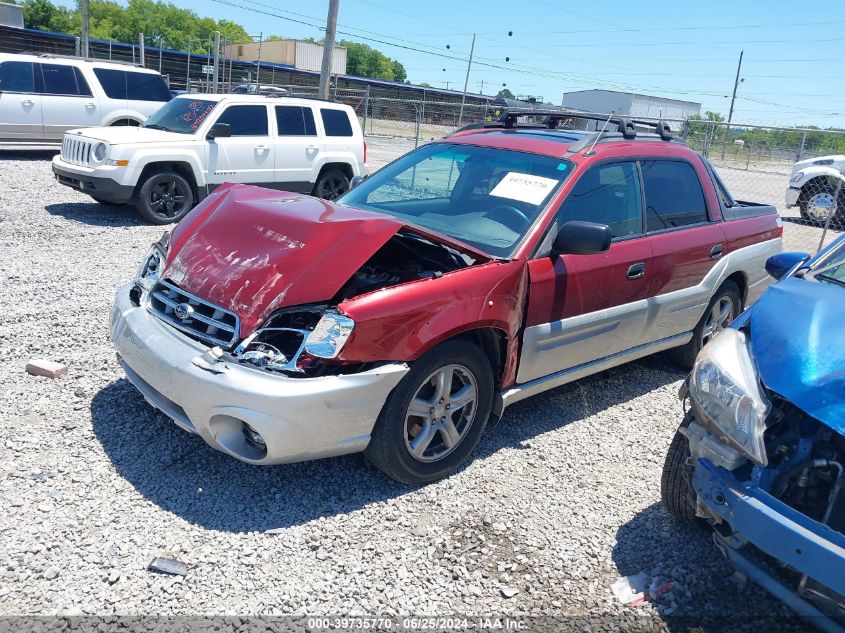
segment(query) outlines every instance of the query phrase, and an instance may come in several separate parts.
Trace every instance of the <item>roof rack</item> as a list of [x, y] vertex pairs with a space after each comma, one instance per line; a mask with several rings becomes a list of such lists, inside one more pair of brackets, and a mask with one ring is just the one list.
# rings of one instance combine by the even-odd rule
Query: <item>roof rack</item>
[[612, 114], [608, 116], [571, 111], [515, 108], [505, 111], [498, 120], [502, 127], [507, 128], [517, 127], [517, 118], [522, 117], [547, 117], [544, 126], [549, 129], [557, 129], [560, 121], [576, 119], [595, 121], [614, 125], [617, 129], [605, 131], [600, 138], [607, 138], [603, 136], [616, 132], [626, 139], [634, 139], [637, 135], [636, 126], [654, 128], [656, 134], [664, 141], [671, 141], [674, 137], [667, 123], [661, 120], [657, 122], [641, 120]]
[[144, 68], [141, 64], [122, 60], [109, 60], [96, 58], [75, 56], [73, 55], [65, 55], [50, 53], [30, 52], [32, 53], [23, 53], [34, 55], [40, 58], [55, 59], [65, 59], [82, 61], [126, 65], [135, 67]]

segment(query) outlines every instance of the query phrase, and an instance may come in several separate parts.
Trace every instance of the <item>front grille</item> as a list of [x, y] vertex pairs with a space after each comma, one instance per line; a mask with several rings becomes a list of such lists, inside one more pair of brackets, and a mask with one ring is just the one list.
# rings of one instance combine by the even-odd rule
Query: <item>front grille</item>
[[239, 328], [239, 320], [237, 315], [182, 290], [177, 286], [165, 281], [158, 281], [150, 292], [148, 307], [150, 312], [166, 323], [194, 338], [228, 349], [236, 342]]
[[68, 163], [85, 166], [89, 166], [91, 157], [93, 144], [81, 139], [70, 136], [65, 136], [62, 141], [61, 156], [62, 160]]

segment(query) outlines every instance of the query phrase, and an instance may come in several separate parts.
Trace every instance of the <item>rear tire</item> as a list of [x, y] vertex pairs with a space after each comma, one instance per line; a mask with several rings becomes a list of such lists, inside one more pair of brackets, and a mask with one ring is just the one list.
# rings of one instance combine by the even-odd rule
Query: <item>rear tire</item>
[[686, 370], [691, 370], [697, 356], [708, 341], [738, 316], [742, 309], [741, 295], [738, 286], [732, 281], [728, 280], [723, 283], [712, 297], [703, 315], [693, 331], [693, 337], [686, 345], [671, 350], [671, 356], [676, 363]]
[[488, 358], [477, 346], [466, 341], [457, 340], [446, 342], [429, 351], [412, 364], [411, 369], [389, 396], [376, 422], [365, 454], [369, 461], [394, 480], [409, 485], [423, 485], [440, 479], [454, 472], [471, 454], [478, 442], [485, 427], [492, 408], [494, 385], [493, 372]]
[[[697, 496], [692, 485], [692, 480], [694, 468], [689, 462], [691, 457], [687, 438], [677, 430], [668, 449], [661, 477], [661, 494], [662, 502], [673, 517], [688, 524], [701, 527], [704, 521], [695, 514]], [[689, 411], [681, 424], [681, 428], [688, 426], [693, 418]]]
[[150, 174], [137, 191], [134, 202], [141, 217], [152, 224], [163, 225], [177, 222], [189, 212], [193, 206], [194, 201], [193, 188], [186, 178], [174, 171], [165, 170]]
[[346, 173], [339, 169], [328, 169], [321, 174], [315, 184], [312, 195], [328, 200], [334, 200], [350, 189], [350, 180]]

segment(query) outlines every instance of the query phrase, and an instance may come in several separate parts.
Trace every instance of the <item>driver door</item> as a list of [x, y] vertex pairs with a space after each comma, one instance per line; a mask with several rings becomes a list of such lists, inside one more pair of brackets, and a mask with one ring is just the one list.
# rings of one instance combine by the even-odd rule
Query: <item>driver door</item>
[[228, 182], [238, 183], [261, 184], [272, 187], [275, 179], [275, 144], [270, 135], [270, 130], [267, 105], [230, 105], [220, 115], [214, 123], [225, 123], [231, 125], [231, 137], [218, 137], [208, 142], [208, 183], [213, 186]]
[[539, 257], [529, 262], [530, 290], [522, 352], [517, 382], [523, 383], [623, 352], [645, 342], [647, 321], [647, 296], [652, 264], [652, 247], [644, 232], [642, 200], [638, 167], [636, 161], [615, 161], [598, 164], [583, 173], [561, 205], [552, 229], [569, 220], [580, 220], [606, 224], [611, 227], [613, 238], [610, 249], [604, 253], [585, 255], [560, 255]]

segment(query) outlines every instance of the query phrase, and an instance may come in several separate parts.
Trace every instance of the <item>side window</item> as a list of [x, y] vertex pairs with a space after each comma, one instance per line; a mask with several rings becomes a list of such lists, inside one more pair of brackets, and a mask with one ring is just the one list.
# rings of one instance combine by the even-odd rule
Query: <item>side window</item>
[[94, 72], [105, 93], [108, 98], [113, 99], [125, 100], [127, 98], [126, 73], [122, 71], [100, 68], [95, 68]]
[[35, 93], [35, 86], [33, 70], [33, 63], [29, 62], [21, 62], [7, 61], [0, 64], [0, 91], [4, 92]]
[[312, 109], [298, 106], [275, 106], [275, 112], [279, 136], [315, 136], [316, 132], [314, 119]]
[[89, 97], [93, 96], [91, 90], [87, 81], [81, 71], [78, 67], [73, 67], [74, 72], [77, 84], [79, 90], [78, 94], [81, 96], [85, 96]]
[[559, 214], [560, 222], [575, 220], [595, 222], [608, 225], [611, 229], [613, 238], [622, 238], [643, 233], [642, 203], [638, 173], [634, 162], [615, 162], [597, 165], [591, 168], [581, 176], [563, 203]]
[[321, 108], [320, 112], [326, 136], [339, 136], [344, 137], [353, 136], [353, 130], [346, 111], [335, 109], [325, 109]]
[[216, 121], [218, 123], [228, 123], [231, 127], [231, 136], [266, 136], [269, 134], [268, 129], [268, 123], [267, 108], [262, 105], [235, 105], [227, 108]]
[[130, 72], [125, 72], [126, 78], [127, 99], [131, 100], [168, 102], [171, 98], [171, 95], [163, 79], [160, 75], [150, 73]]
[[684, 226], [709, 221], [703, 192], [697, 174], [691, 165], [683, 161], [661, 160], [641, 161], [646, 204], [646, 225], [649, 232]]
[[62, 95], [79, 96], [79, 91], [74, 71], [74, 67], [66, 65], [50, 64], [43, 64], [39, 64], [42, 74], [44, 85], [44, 94], [53, 95]]

